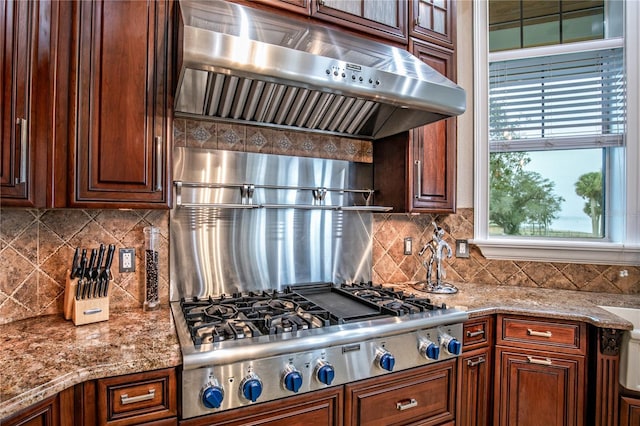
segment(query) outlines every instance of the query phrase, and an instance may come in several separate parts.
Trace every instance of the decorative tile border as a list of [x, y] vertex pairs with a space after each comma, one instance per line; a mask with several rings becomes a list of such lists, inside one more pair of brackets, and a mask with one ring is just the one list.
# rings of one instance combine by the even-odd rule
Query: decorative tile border
[[255, 152], [271, 154], [334, 159], [369, 163], [373, 162], [371, 141], [347, 138], [331, 135], [326, 135], [277, 129], [273, 128], [178, 118], [174, 120], [174, 145], [200, 148]]

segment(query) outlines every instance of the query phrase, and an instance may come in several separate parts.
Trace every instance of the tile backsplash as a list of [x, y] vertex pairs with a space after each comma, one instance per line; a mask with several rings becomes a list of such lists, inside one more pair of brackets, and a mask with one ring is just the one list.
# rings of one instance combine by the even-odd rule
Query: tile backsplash
[[[144, 300], [144, 244], [143, 227], [153, 225], [160, 228], [159, 271], [160, 302], [166, 304], [169, 298], [168, 283], [168, 224], [169, 212], [165, 210], [83, 210], [72, 209], [47, 210], [1, 208], [0, 213], [0, 324], [38, 315], [62, 313], [66, 277], [71, 264], [75, 248], [98, 248], [100, 243], [116, 245], [116, 251], [112, 267], [113, 280], [110, 290], [110, 306], [112, 310], [133, 307], [141, 307]], [[135, 272], [119, 274], [118, 250], [127, 247], [135, 248]]]
[[[165, 210], [89, 210], [67, 209], [54, 210], [0, 208], [0, 324], [33, 316], [62, 313], [65, 283], [75, 247], [97, 248], [100, 243], [116, 245], [116, 254], [112, 268], [113, 276], [110, 305], [112, 310], [142, 306], [144, 299], [144, 274], [142, 256], [144, 252], [143, 227], [153, 225], [160, 228], [161, 238], [159, 254], [160, 273], [159, 282], [161, 303], [169, 303], [169, 212]], [[640, 294], [640, 266], [587, 265], [579, 264], [494, 260], [485, 259], [477, 248], [471, 247], [469, 258], [451, 258], [445, 260], [446, 280], [453, 282], [469, 282], [493, 285], [509, 285], [553, 288], [626, 294]], [[198, 148], [221, 149], [368, 162], [372, 162], [372, 142], [350, 139], [329, 135], [318, 135], [283, 130], [195, 120], [175, 119], [174, 124], [174, 145]], [[374, 214], [373, 231], [373, 280], [377, 283], [396, 283], [425, 280], [426, 272], [418, 250], [432, 238], [434, 220], [445, 229], [447, 242], [453, 249], [456, 239], [471, 239], [473, 235], [473, 209], [459, 209], [457, 213], [449, 215]], [[122, 274], [118, 272], [118, 249], [132, 246], [136, 251], [136, 272]], [[404, 255], [404, 237], [413, 238], [413, 255]]]
[[[465, 282], [494, 285], [511, 285], [625, 294], [640, 294], [640, 266], [624, 266], [497, 260], [485, 259], [477, 248], [471, 247], [469, 258], [459, 258], [453, 257], [444, 261], [447, 281], [454, 282]], [[459, 209], [455, 215], [440, 215], [376, 214], [374, 219], [373, 242], [373, 282], [396, 283], [426, 279], [426, 270], [422, 264], [423, 259], [418, 254], [421, 247], [432, 238], [433, 232], [432, 220], [435, 220], [446, 232], [445, 239], [454, 250], [456, 239], [473, 239], [473, 209]], [[413, 255], [404, 255], [404, 237], [411, 237], [413, 241]]]
[[[161, 229], [160, 259], [160, 293], [161, 303], [167, 304], [169, 295], [168, 284], [169, 212], [165, 210], [43, 210], [2, 208], [0, 212], [0, 324], [32, 316], [61, 313], [65, 279], [76, 246], [91, 248], [98, 247], [100, 243], [116, 245], [116, 257], [112, 266], [113, 282], [111, 297], [111, 310], [142, 306], [144, 299], [144, 274], [142, 256], [144, 249], [143, 227], [152, 225]], [[640, 266], [591, 265], [493, 260], [485, 259], [476, 248], [472, 248], [470, 259], [454, 258], [445, 260], [446, 280], [453, 282], [469, 282], [493, 285], [512, 285], [626, 294], [640, 294]], [[447, 242], [455, 248], [455, 239], [470, 239], [473, 235], [473, 209], [459, 209], [457, 214], [445, 215], [375, 214], [373, 234], [373, 280], [377, 283], [397, 283], [415, 280], [424, 280], [426, 273], [417, 251], [432, 237], [434, 220], [445, 229]], [[119, 274], [117, 257], [118, 248], [133, 247], [136, 251], [136, 272]], [[404, 237], [413, 238], [413, 255], [404, 255]], [[620, 270], [627, 270], [627, 276], [621, 277]]]

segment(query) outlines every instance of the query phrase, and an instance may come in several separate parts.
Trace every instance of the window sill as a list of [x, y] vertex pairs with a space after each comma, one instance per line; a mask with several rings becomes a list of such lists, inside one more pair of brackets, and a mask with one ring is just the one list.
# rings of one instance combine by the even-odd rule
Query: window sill
[[640, 244], [628, 245], [615, 243], [571, 241], [535, 241], [511, 238], [496, 238], [491, 240], [483, 239], [473, 239], [470, 243], [478, 246], [483, 256], [489, 259], [533, 261], [549, 262], [615, 265], [640, 265]]

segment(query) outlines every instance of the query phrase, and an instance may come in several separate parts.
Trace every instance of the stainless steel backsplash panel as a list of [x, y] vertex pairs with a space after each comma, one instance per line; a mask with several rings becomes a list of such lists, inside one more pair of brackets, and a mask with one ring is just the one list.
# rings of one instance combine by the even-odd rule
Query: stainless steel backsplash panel
[[[175, 206], [170, 213], [170, 297], [172, 301], [191, 296], [205, 297], [242, 291], [281, 289], [288, 285], [321, 282], [338, 282], [371, 281], [372, 261], [372, 212], [287, 208], [263, 208], [249, 209]], [[186, 148], [174, 148], [174, 180], [184, 182], [229, 185], [245, 184], [283, 186], [342, 188], [372, 188], [372, 170], [370, 165], [344, 161]], [[309, 205], [314, 202], [310, 191], [255, 189], [255, 204], [290, 204]], [[190, 204], [219, 203], [240, 204], [240, 190], [225, 188], [194, 188], [188, 194]], [[324, 203], [328, 205], [364, 204], [361, 194], [328, 192]]]

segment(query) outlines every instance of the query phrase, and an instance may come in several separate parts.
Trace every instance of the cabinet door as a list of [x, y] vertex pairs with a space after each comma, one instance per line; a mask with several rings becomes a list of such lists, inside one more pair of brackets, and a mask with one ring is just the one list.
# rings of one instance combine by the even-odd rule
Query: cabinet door
[[455, 25], [455, 1], [449, 0], [412, 0], [410, 8], [410, 35], [451, 49], [455, 49], [455, 40], [454, 36], [456, 32]]
[[485, 426], [490, 424], [490, 392], [491, 388], [490, 384], [491, 380], [491, 352], [490, 348], [487, 348], [465, 353], [458, 358], [458, 368], [459, 372], [458, 387], [458, 397], [457, 424], [461, 426]]
[[341, 25], [370, 35], [377, 38], [384, 38], [405, 45], [407, 44], [407, 19], [408, 5], [407, 0], [388, 1], [334, 0], [312, 0], [311, 15], [316, 18]]
[[[0, 0], [0, 7], [0, 83], [2, 87], [2, 101], [0, 105], [0, 193], [2, 206], [36, 206], [35, 194], [36, 184], [34, 180], [36, 141], [41, 140], [37, 137], [34, 119], [41, 119], [46, 125], [46, 118], [39, 117], [35, 102], [32, 96], [41, 90], [43, 103], [46, 102], [46, 81], [39, 81], [37, 77], [39, 63], [38, 48], [38, 28], [39, 11], [47, 9], [49, 4], [23, 1], [10, 1]], [[43, 27], [44, 35], [49, 32]]]
[[[410, 132], [409, 167], [408, 171], [409, 179], [413, 186], [409, 202], [409, 212], [455, 212], [456, 174], [456, 118], [450, 118], [417, 128]], [[456, 78], [453, 51], [412, 40], [412, 52], [424, 62], [454, 82]]]
[[8, 418], [0, 419], [0, 424], [4, 426], [71, 426], [75, 424], [76, 418], [76, 410], [74, 409], [73, 388], [69, 388], [62, 391], [57, 395], [46, 399], [29, 407], [26, 409]]
[[640, 425], [640, 398], [621, 397], [620, 412], [620, 426], [627, 426]]
[[268, 5], [276, 8], [293, 12], [306, 15], [310, 15], [310, 4], [311, 0], [253, 0], [257, 3], [260, 3]]
[[496, 359], [498, 363], [496, 370], [495, 403], [495, 414], [498, 418], [495, 424], [499, 425], [520, 426], [556, 425], [571, 426], [584, 424], [584, 394], [585, 390], [584, 369], [584, 357], [558, 354], [548, 352], [524, 350], [497, 346]]
[[0, 81], [2, 85], [2, 102], [0, 103], [1, 133], [2, 147], [1, 145], [0, 181], [3, 198], [26, 198], [26, 165], [29, 112], [29, 96], [30, 54], [31, 48], [30, 43], [31, 23], [30, 12], [33, 6], [31, 2], [0, 1], [0, 3], [0, 21], [2, 30], [0, 34], [0, 44], [2, 64], [0, 71]]
[[56, 397], [52, 397], [25, 410], [7, 419], [5, 419], [0, 422], [3, 426], [54, 426], [59, 425], [58, 402]]
[[76, 46], [78, 62], [74, 73], [77, 93], [75, 117], [69, 117], [75, 125], [75, 164], [71, 184], [73, 190], [71, 205], [75, 207], [139, 207], [144, 208], [163, 207], [168, 205], [168, 119], [168, 74], [170, 9], [173, 3], [168, 1], [104, 1], [76, 2], [75, 18], [78, 34]]

